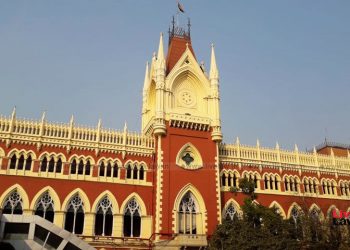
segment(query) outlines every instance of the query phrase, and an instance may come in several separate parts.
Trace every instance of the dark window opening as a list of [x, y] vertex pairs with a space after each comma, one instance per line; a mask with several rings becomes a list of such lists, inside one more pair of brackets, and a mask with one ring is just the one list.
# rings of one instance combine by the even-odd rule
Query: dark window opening
[[24, 166], [24, 157], [25, 156], [21, 155], [18, 162], [18, 167], [16, 167], [20, 170], [23, 170]]
[[118, 167], [117, 163], [115, 163], [113, 169], [113, 177], [118, 177]]
[[111, 165], [109, 162], [107, 165], [107, 170], [106, 175], [107, 177], [111, 177], [112, 169]]
[[49, 172], [54, 172], [54, 168], [55, 162], [53, 157], [52, 156], [49, 162], [48, 171]]
[[16, 155], [13, 155], [11, 158], [10, 165], [10, 169], [15, 169], [16, 167], [17, 158]]
[[62, 167], [62, 162], [61, 158], [59, 158], [56, 164], [56, 173], [61, 173]]
[[27, 159], [26, 158], [25, 170], [31, 170], [32, 161], [32, 157], [29, 155]]
[[103, 162], [100, 164], [99, 175], [100, 176], [104, 176], [105, 170], [105, 166]]
[[131, 172], [132, 172], [130, 164], [129, 164], [127, 168], [126, 178], [131, 179]]
[[139, 178], [140, 180], [144, 180], [144, 168], [142, 165], [140, 169]]
[[78, 167], [78, 175], [83, 175], [84, 167], [84, 165], [83, 160], [80, 160]]
[[90, 171], [91, 167], [89, 159], [86, 164], [85, 171], [85, 175], [90, 175]]
[[137, 179], [138, 177], [138, 170], [136, 165], [135, 164], [133, 171], [133, 179]]
[[76, 167], [77, 163], [76, 165], [76, 160], [74, 159], [71, 164], [71, 169], [70, 173], [72, 174], [76, 174]]
[[47, 166], [47, 159], [48, 158], [44, 157], [41, 163], [41, 166], [40, 171], [42, 172], [46, 172]]

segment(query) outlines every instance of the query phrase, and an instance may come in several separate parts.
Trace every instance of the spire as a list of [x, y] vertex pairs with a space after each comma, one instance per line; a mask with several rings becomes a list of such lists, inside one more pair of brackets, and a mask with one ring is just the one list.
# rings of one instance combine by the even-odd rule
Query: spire
[[279, 150], [280, 148], [279, 144], [280, 143], [276, 142], [276, 149]]
[[72, 114], [70, 121], [70, 125], [73, 126], [74, 122], [74, 115]]
[[102, 121], [100, 118], [98, 121], [98, 125], [97, 126], [98, 130], [100, 130], [102, 126]]
[[157, 56], [157, 60], [161, 60], [161, 61], [165, 60], [164, 53], [163, 37], [163, 33], [160, 33], [160, 38], [158, 52]]
[[216, 62], [215, 52], [214, 48], [214, 44], [212, 44], [211, 47], [211, 61], [210, 70], [210, 74], [209, 78], [211, 79], [215, 78], [219, 78], [219, 74]]
[[236, 144], [239, 145], [240, 143], [239, 137], [236, 137]]
[[144, 91], [147, 90], [149, 81], [149, 64], [147, 60], [146, 65], [145, 76], [144, 81], [144, 85], [143, 89]]
[[16, 116], [16, 106], [14, 106], [11, 116], [12, 121]]
[[124, 129], [125, 134], [127, 131], [127, 122], [125, 120]]
[[45, 120], [46, 116], [46, 111], [44, 111], [41, 118], [41, 119], [42, 124]]

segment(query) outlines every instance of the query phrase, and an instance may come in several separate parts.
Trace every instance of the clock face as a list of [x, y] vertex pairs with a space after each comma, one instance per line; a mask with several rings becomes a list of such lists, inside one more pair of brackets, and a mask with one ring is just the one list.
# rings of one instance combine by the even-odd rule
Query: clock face
[[195, 95], [190, 91], [186, 89], [180, 90], [178, 100], [181, 105], [182, 106], [187, 107], [191, 107], [195, 105], [196, 101]]

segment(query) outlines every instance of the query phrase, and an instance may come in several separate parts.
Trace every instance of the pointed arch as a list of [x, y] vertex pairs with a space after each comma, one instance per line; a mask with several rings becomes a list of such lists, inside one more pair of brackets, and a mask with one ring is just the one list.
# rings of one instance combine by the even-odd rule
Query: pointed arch
[[120, 207], [120, 213], [123, 213], [127, 207], [128, 202], [133, 198], [135, 198], [135, 199], [140, 206], [141, 212], [141, 216], [143, 216], [147, 215], [147, 210], [144, 202], [142, 198], [135, 192], [134, 192], [125, 198], [121, 206]]
[[197, 188], [193, 185], [189, 183], [183, 187], [178, 193], [174, 201], [173, 210], [173, 229], [175, 232], [179, 232], [179, 223], [180, 223], [178, 211], [183, 198], [189, 193], [190, 193], [194, 196], [195, 200], [196, 206], [198, 206], [196, 214], [197, 214], [196, 219], [195, 218], [197, 229], [196, 234], [205, 234], [207, 230], [206, 226], [207, 216], [207, 212], [204, 200], [201, 194]]
[[30, 205], [30, 210], [35, 210], [35, 207], [37, 203], [45, 192], [49, 192], [49, 193], [52, 198], [54, 202], [54, 210], [57, 211], [61, 211], [61, 204], [60, 199], [58, 195], [54, 189], [50, 186], [46, 186], [37, 192], [35, 196], [33, 198]]
[[[332, 204], [328, 209], [326, 213], [326, 219], [330, 219], [334, 218], [332, 216], [333, 210], [337, 210], [336, 211], [338, 215], [340, 211], [339, 210], [336, 206], [337, 205]], [[350, 208], [349, 206], [349, 210], [350, 212]]]
[[293, 202], [290, 206], [288, 210], [287, 217], [287, 219], [291, 218], [291, 214], [294, 207], [296, 207], [299, 211], [303, 211], [299, 204], [295, 202]]
[[283, 208], [277, 201], [273, 201], [269, 206], [269, 208], [271, 208], [275, 207], [279, 210], [279, 214], [281, 215], [283, 219], [286, 219], [287, 217]]
[[68, 194], [62, 204], [61, 211], [65, 211], [70, 201], [74, 196], [74, 195], [78, 194], [82, 200], [84, 204], [85, 213], [87, 213], [91, 212], [91, 207], [89, 199], [85, 192], [81, 189], [80, 188], [76, 188]]
[[243, 216], [243, 212], [241, 208], [241, 207], [237, 201], [232, 198], [230, 198], [226, 203], [224, 206], [223, 210], [222, 211], [222, 217], [224, 220], [226, 212], [230, 205], [233, 205], [236, 210], [237, 214], [237, 215], [239, 218]]
[[184, 145], [181, 148], [178, 152], [176, 158], [176, 163], [177, 165], [187, 169], [197, 169], [202, 167], [203, 163], [201, 155], [199, 151], [192, 143], [189, 142]]
[[310, 207], [308, 212], [309, 212], [310, 215], [315, 209], [318, 213], [319, 217], [320, 220], [324, 220], [325, 217], [321, 209], [317, 204], [313, 203]]
[[100, 194], [95, 200], [92, 206], [92, 212], [96, 212], [97, 207], [100, 201], [106, 196], [107, 196], [112, 203], [112, 210], [113, 214], [119, 214], [120, 212], [117, 200], [116, 199], [112, 192], [108, 190], [106, 190]]
[[13, 185], [4, 191], [0, 197], [1, 210], [3, 208], [4, 202], [7, 197], [13, 192], [15, 191], [21, 196], [22, 200], [22, 209], [24, 210], [28, 210], [29, 208], [29, 200], [28, 196], [26, 192], [21, 185], [17, 184], [15, 184]]

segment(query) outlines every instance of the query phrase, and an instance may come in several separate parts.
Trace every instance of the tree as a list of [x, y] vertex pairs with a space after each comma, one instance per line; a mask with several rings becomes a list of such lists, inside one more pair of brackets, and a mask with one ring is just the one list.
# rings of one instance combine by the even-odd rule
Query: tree
[[285, 249], [313, 249], [317, 250], [322, 249], [328, 250], [339, 249], [350, 249], [350, 227], [333, 225], [332, 221], [327, 220], [321, 221], [319, 217], [319, 211], [314, 210], [310, 213], [305, 209], [304, 211], [300, 210], [296, 211], [295, 215], [288, 219], [284, 220], [276, 207], [268, 208], [254, 202], [256, 196], [254, 186], [254, 182], [245, 178], [240, 180], [239, 188], [230, 190], [234, 193], [240, 191], [248, 196], [241, 207], [243, 214], [241, 217], [235, 216], [233, 220], [225, 219], [216, 229], [209, 242], [209, 249], [240, 249], [244, 250]]

